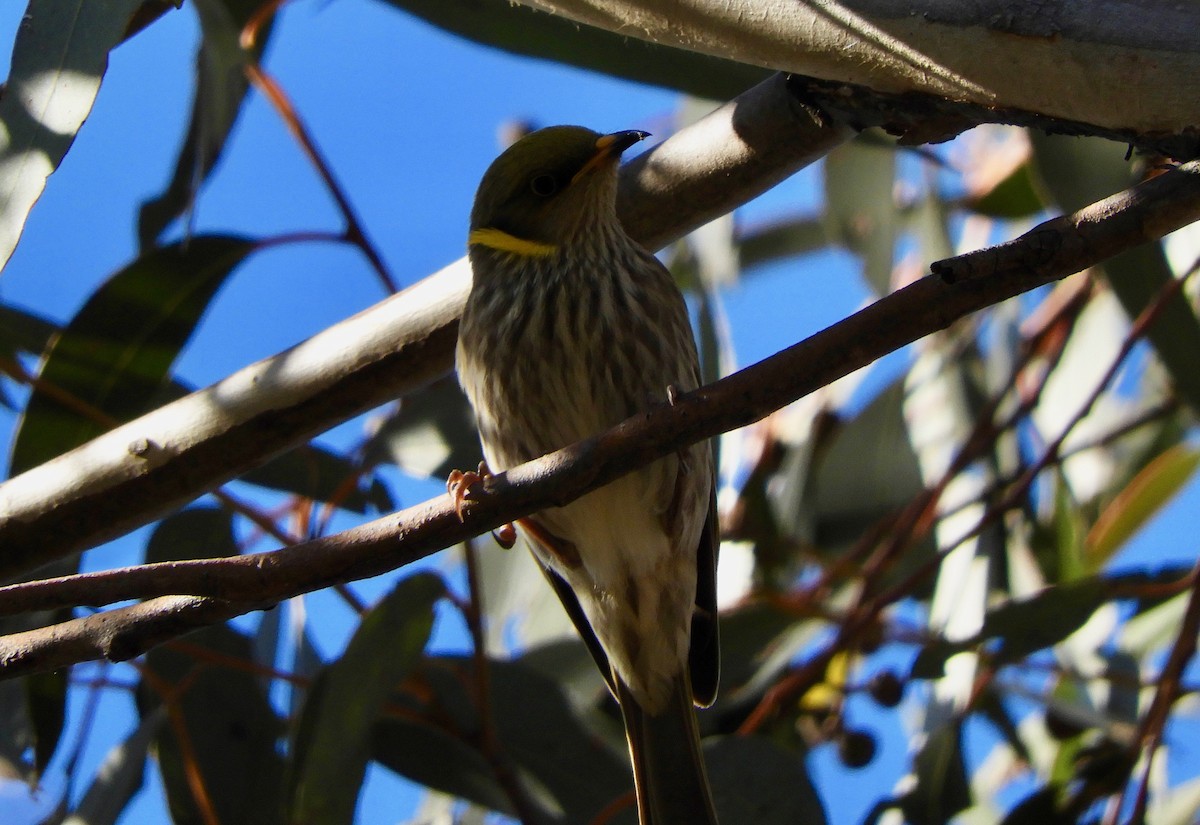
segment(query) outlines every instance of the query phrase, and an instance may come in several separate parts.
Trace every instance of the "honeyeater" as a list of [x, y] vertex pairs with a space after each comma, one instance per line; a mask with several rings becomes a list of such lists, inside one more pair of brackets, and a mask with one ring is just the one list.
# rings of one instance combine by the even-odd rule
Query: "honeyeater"
[[[698, 358], [684, 299], [666, 268], [627, 234], [616, 214], [617, 168], [622, 152], [648, 135], [634, 130], [603, 135], [578, 126], [557, 126], [534, 131], [505, 150], [483, 175], [471, 213], [468, 243], [473, 282], [461, 322], [457, 352], [458, 377], [474, 409], [488, 469], [496, 473], [583, 439], [699, 386]], [[566, 505], [545, 510], [518, 523], [537, 560], [595, 658], [622, 710], [633, 768], [639, 815], [643, 825], [674, 825], [716, 822], [700, 746], [694, 704], [709, 705], [716, 694], [719, 668], [715, 597], [717, 539], [712, 448], [705, 442], [662, 458]]]

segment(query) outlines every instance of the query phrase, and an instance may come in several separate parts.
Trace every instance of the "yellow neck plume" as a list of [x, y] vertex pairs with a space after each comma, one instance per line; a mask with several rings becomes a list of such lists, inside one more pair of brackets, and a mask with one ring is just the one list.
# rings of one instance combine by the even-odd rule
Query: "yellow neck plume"
[[558, 249], [556, 245], [520, 238], [495, 228], [480, 228], [472, 230], [468, 235], [468, 245], [479, 245], [500, 251], [528, 257], [544, 257], [554, 254]]

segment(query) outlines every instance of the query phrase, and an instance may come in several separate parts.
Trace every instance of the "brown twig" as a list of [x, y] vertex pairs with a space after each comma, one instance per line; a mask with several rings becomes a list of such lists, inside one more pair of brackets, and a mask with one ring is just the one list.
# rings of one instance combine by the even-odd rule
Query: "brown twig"
[[[976, 537], [1000, 515], [1018, 506], [1035, 478], [1055, 461], [1065, 440], [1090, 410], [1115, 377], [1125, 359], [1172, 298], [1182, 289], [1187, 280], [1200, 266], [1199, 260], [1185, 275], [1166, 284], [1135, 320], [1119, 351], [1101, 381], [1058, 437], [1046, 447], [1039, 458], [1019, 477], [1018, 481], [1001, 500], [990, 506], [972, 529], [919, 566], [900, 581], [876, 595], [867, 594], [839, 627], [836, 637], [817, 655], [787, 675], [771, 688], [739, 728], [740, 733], [752, 733], [798, 698], [820, 679], [832, 657], [851, 644], [858, 635], [877, 621], [883, 610], [906, 596], [938, 567], [945, 557], [964, 542]], [[918, 498], [909, 509], [912, 513], [905, 522], [914, 529], [922, 522], [917, 521], [921, 514], [929, 514], [936, 500], [936, 495], [928, 493]], [[903, 530], [900, 537], [884, 551], [890, 552], [910, 540]], [[959, 459], [966, 458], [965, 449], [959, 453]], [[950, 479], [943, 475], [942, 484]]]
[[[1129, 821], [1134, 825], [1140, 825], [1144, 822], [1148, 802], [1150, 777], [1153, 760], [1162, 743], [1165, 727], [1172, 706], [1181, 694], [1181, 683], [1184, 670], [1196, 653], [1197, 637], [1200, 632], [1200, 561], [1191, 574], [1191, 591], [1185, 612], [1169, 656], [1157, 680], [1157, 689], [1150, 706], [1140, 723], [1130, 747], [1129, 759], [1131, 764], [1137, 759], [1140, 750], [1145, 761], [1132, 814]], [[1122, 806], [1118, 804], [1113, 808], [1119, 810]], [[1120, 796], [1123, 803], [1124, 790]]]
[[478, 551], [473, 540], [467, 540], [462, 544], [468, 584], [468, 600], [461, 606], [472, 640], [472, 657], [475, 679], [475, 699], [479, 716], [478, 746], [491, 767], [497, 781], [504, 790], [518, 819], [526, 825], [538, 823], [544, 819], [522, 784], [507, 755], [499, 738], [492, 700], [490, 667], [483, 624], [484, 613], [483, 588], [478, 566]]
[[288, 96], [274, 78], [268, 74], [255, 57], [253, 48], [261, 28], [286, 0], [272, 0], [264, 4], [249, 20], [241, 33], [240, 42], [245, 60], [243, 68], [248, 79], [259, 90], [275, 109], [312, 164], [342, 214], [345, 224], [344, 239], [359, 248], [375, 271], [385, 290], [394, 294], [398, 288], [377, 251], [369, 240], [346, 194], [334, 176], [331, 168]]

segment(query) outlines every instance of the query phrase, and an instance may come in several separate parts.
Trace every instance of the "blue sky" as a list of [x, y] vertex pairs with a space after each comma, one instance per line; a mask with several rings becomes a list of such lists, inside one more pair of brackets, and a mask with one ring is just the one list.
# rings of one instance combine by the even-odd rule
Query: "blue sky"
[[[517, 118], [543, 125], [577, 122], [603, 131], [637, 127], [662, 135], [669, 131], [680, 101], [674, 94], [474, 46], [370, 0], [293, 3], [283, 9], [266, 64], [292, 97], [388, 266], [402, 285], [414, 282], [463, 254], [466, 218], [478, 179], [498, 149], [498, 128]], [[101, 280], [135, 257], [137, 205], [159, 193], [168, 179], [188, 117], [197, 23], [185, 5], [116, 50], [93, 112], [31, 215], [23, 237], [0, 282], [0, 298], [66, 322]], [[381, 299], [385, 293], [360, 255], [348, 246], [311, 243], [279, 247], [252, 257], [221, 292], [176, 367], [183, 379], [204, 386], [261, 357], [269, 356]], [[195, 232], [234, 232], [256, 236], [303, 230], [338, 230], [341, 221], [329, 197], [273, 110], [252, 94], [215, 176], [201, 193], [194, 221]], [[757, 360], [832, 322], [854, 306], [860, 295], [843, 259], [839, 273], [764, 271], [755, 277], [756, 288], [735, 286], [725, 294], [741, 364]], [[85, 751], [82, 782], [132, 723], [131, 701], [119, 691], [109, 691]], [[407, 785], [383, 769], [373, 769], [359, 807], [361, 822], [393, 822], [406, 816], [395, 795]], [[820, 178], [808, 171], [746, 211], [749, 218], [814, 208]], [[308, 600], [319, 643], [327, 653], [337, 653], [354, 623], [334, 599], [318, 594]], [[166, 813], [153, 769], [146, 788], [121, 820], [129, 825], [165, 821]], [[89, 553], [89, 569], [138, 561], [146, 530]], [[0, 10], [0, 64], [5, 66], [24, 3], [9, 3]], [[440, 485], [395, 477], [397, 496], [407, 504], [439, 492]], [[442, 648], [462, 646], [461, 627], [444, 613], [435, 639]], [[359, 421], [324, 436], [325, 442], [346, 447], [362, 436]], [[51, 771], [42, 804], [49, 804], [63, 777]], [[758, 289], [775, 290], [779, 300], [764, 305], [754, 297]], [[5, 446], [15, 420], [10, 413], [0, 413]], [[380, 581], [360, 588], [366, 598], [384, 589]]]
[[[541, 125], [577, 122], [603, 131], [637, 127], [665, 135], [680, 104], [677, 95], [473, 46], [372, 0], [298, 1], [284, 8], [266, 63], [293, 99], [390, 269], [403, 285], [429, 274], [463, 254], [466, 218], [479, 177], [497, 151], [497, 129], [505, 122], [524, 118]], [[160, 191], [168, 179], [190, 107], [192, 61], [197, 34], [194, 14], [186, 8], [169, 14], [115, 52], [95, 109], [31, 216], [24, 237], [0, 281], [0, 297], [66, 322], [100, 281], [135, 256], [137, 206]], [[309, 243], [282, 247], [252, 256], [221, 293], [177, 366], [182, 378], [200, 386], [281, 350], [385, 297], [370, 268], [351, 247]], [[337, 230], [340, 219], [332, 202], [275, 113], [253, 94], [217, 172], [199, 197], [195, 231], [230, 231], [258, 236], [301, 230]], [[845, 316], [864, 298], [848, 255], [826, 252], [794, 265], [767, 268], [723, 293], [740, 365], [758, 360]], [[857, 821], [899, 772], [905, 749], [895, 713], [881, 714], [862, 701], [855, 718], [887, 731], [880, 759], [848, 784], [827, 747], [809, 761], [834, 822]], [[808, 169], [741, 212], [742, 221], [814, 209], [819, 199], [820, 175]], [[130, 702], [114, 691], [86, 750], [85, 778], [131, 723]], [[395, 794], [405, 783], [382, 770], [373, 770], [360, 805], [363, 823], [402, 821]], [[308, 600], [323, 651], [336, 654], [354, 623], [333, 599], [318, 594]], [[143, 531], [91, 553], [90, 568], [136, 562], [145, 536]], [[125, 815], [127, 825], [165, 821], [162, 795], [150, 770], [150, 787]], [[0, 65], [4, 65], [24, 3], [0, 7]], [[402, 504], [440, 492], [441, 484], [393, 478]], [[1195, 551], [1162, 535], [1139, 543], [1133, 559], [1160, 558], [1165, 537], [1183, 559]], [[352, 422], [323, 437], [327, 443], [347, 447], [361, 436], [361, 422]], [[439, 626], [437, 643], [445, 648], [461, 645], [460, 628], [449, 618]], [[1177, 518], [1196, 511], [1200, 497], [1195, 484], [1171, 507]], [[5, 447], [15, 419], [0, 412], [0, 446]], [[385, 586], [376, 582], [360, 588], [368, 598]]]

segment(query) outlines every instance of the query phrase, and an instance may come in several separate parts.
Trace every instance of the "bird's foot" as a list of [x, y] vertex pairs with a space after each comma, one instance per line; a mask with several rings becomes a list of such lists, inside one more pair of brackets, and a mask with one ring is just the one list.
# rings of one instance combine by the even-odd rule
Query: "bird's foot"
[[674, 406], [680, 393], [679, 389], [673, 384], [668, 384], [666, 388], [667, 399], [669, 406]]
[[471, 496], [471, 487], [480, 482], [484, 482], [492, 476], [486, 462], [480, 462], [477, 471], [461, 471], [456, 469], [451, 471], [447, 479], [446, 486], [447, 492], [451, 499], [456, 513], [461, 521], [465, 521], [464, 509]]
[[[446, 481], [447, 493], [451, 498], [455, 511], [461, 522], [465, 520], [464, 509], [471, 496], [471, 490], [474, 485], [481, 482], [486, 483], [492, 475], [486, 463], [481, 461], [476, 471], [461, 471], [456, 469], [451, 471]], [[511, 549], [515, 544], [517, 536], [513, 523], [507, 523], [492, 531], [493, 538], [505, 549]]]

